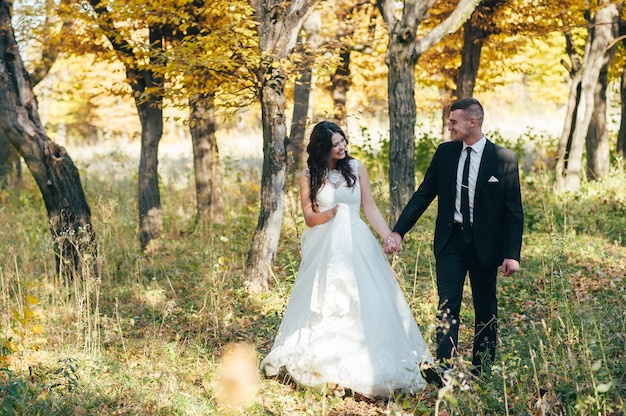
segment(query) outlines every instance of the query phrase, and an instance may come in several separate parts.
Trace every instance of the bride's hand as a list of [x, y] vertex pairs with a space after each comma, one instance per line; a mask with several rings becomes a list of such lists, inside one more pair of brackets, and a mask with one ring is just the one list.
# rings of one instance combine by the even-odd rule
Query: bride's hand
[[339, 205], [338, 204], [336, 205], [328, 211], [331, 219], [335, 217], [337, 213]]
[[397, 233], [396, 232], [394, 236], [394, 233], [392, 233], [385, 239], [384, 248], [384, 252], [387, 254], [392, 253], [390, 252], [398, 253], [400, 252], [402, 248], [401, 239], [396, 237]]

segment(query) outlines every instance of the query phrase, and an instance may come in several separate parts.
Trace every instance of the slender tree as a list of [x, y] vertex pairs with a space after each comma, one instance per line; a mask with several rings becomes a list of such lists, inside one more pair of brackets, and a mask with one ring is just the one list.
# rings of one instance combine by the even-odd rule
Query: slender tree
[[[620, 126], [617, 139], [616, 148], [616, 153], [626, 160], [626, 62], [621, 70], [620, 87], [621, 109]], [[623, 49], [626, 48], [626, 21], [620, 19], [619, 34]]]
[[244, 283], [253, 293], [268, 290], [283, 219], [285, 175], [287, 159], [286, 146], [285, 85], [288, 73], [286, 66], [290, 54], [294, 49], [299, 31], [318, 0], [301, 0], [290, 2], [283, 2], [275, 0], [250, 0], [258, 25], [258, 32], [261, 61], [257, 71], [262, 116], [263, 140], [263, 163], [261, 185], [261, 204], [258, 222], [248, 254]]
[[23, 62], [14, 36], [11, 19], [11, 1], [1, 0], [0, 5], [0, 73], [0, 97], [0, 128], [25, 161], [41, 192], [47, 210], [50, 229], [54, 242], [55, 254], [58, 273], [68, 281], [76, 277], [84, 278], [89, 276], [99, 279], [100, 275], [95, 234], [91, 220], [91, 213], [82, 186], [79, 173], [65, 148], [51, 141], [45, 132], [39, 116], [37, 100], [32, 89], [32, 82]]
[[[163, 91], [170, 100], [189, 111], [189, 125], [192, 141], [196, 195], [196, 221], [201, 224], [220, 223], [225, 219], [224, 204], [221, 187], [223, 175], [216, 133], [218, 126], [218, 111], [227, 118], [232, 111], [252, 102], [255, 96], [251, 93], [254, 82], [253, 75], [245, 68], [259, 61], [256, 45], [256, 31], [251, 17], [252, 11], [247, 1], [239, 0], [226, 3], [219, 0], [190, 0], [171, 7], [172, 14], [176, 16], [168, 26], [165, 36], [168, 42], [166, 66], [154, 68], [163, 71], [162, 76], [169, 78], [174, 87]], [[221, 108], [217, 108], [216, 101], [221, 103]]]
[[461, 0], [448, 18], [426, 33], [418, 34], [419, 25], [428, 15], [429, 8], [434, 4], [433, 0], [426, 1], [410, 0], [405, 1], [399, 17], [396, 8], [398, 3], [392, 0], [378, 0], [377, 3], [389, 33], [389, 42], [386, 59], [389, 70], [388, 79], [388, 90], [390, 133], [390, 170], [389, 174], [390, 186], [390, 198], [393, 221], [397, 218], [415, 189], [415, 165], [414, 160], [416, 111], [414, 70], [419, 57], [427, 50], [447, 35], [456, 31], [469, 17], [479, 1], [475, 0]]
[[303, 25], [303, 32], [298, 43], [298, 52], [303, 58], [298, 70], [299, 73], [294, 86], [294, 99], [293, 112], [289, 140], [289, 147], [291, 150], [291, 158], [289, 159], [288, 168], [291, 177], [296, 178], [305, 161], [305, 133], [308, 121], [309, 105], [311, 98], [313, 67], [316, 53], [320, 45], [320, 41], [322, 25], [321, 15], [319, 11], [313, 11]]
[[[348, 127], [348, 95], [353, 83], [352, 68], [354, 55], [358, 52], [371, 55], [377, 27], [380, 23], [378, 10], [374, 1], [366, 1], [356, 2], [343, 0], [336, 3], [335, 18], [338, 23], [334, 39], [329, 40], [329, 46], [333, 48], [338, 58], [338, 62], [330, 78], [330, 89], [333, 101], [333, 118], [340, 125]], [[379, 63], [373, 56], [371, 62], [371, 67], [377, 67]], [[356, 71], [368, 71], [361, 67]]]
[[482, 0], [478, 6], [472, 13], [471, 17], [464, 23], [462, 32], [463, 40], [461, 51], [461, 63], [456, 71], [456, 76], [455, 88], [448, 94], [444, 94], [443, 105], [443, 136], [444, 140], [449, 140], [449, 131], [447, 130], [449, 114], [449, 107], [453, 100], [474, 96], [474, 89], [479, 70], [483, 47], [488, 38], [500, 31], [494, 19], [498, 6], [502, 6], [505, 2], [501, 0]]
[[127, 80], [131, 87], [141, 124], [141, 145], [138, 180], [139, 236], [141, 247], [144, 251], [150, 242], [162, 235], [162, 213], [158, 174], [158, 148], [163, 132], [163, 78], [158, 71], [154, 70], [154, 66], [164, 66], [163, 53], [164, 49], [163, 28], [158, 17], [148, 18], [143, 22], [148, 33], [147, 51], [128, 37], [130, 33], [121, 31], [116, 23], [115, 9], [104, 1], [98, 0], [88, 0], [97, 17], [97, 24], [109, 41], [120, 60], [125, 66]]
[[[589, 10], [587, 13], [590, 26], [580, 69], [580, 83], [575, 79], [572, 83], [568, 108], [570, 112], [566, 120], [571, 120], [571, 124], [566, 124], [559, 144], [556, 169], [556, 178], [554, 187], [556, 191], [578, 191], [583, 174], [582, 163], [583, 151], [596, 108], [596, 87], [599, 82], [603, 69], [607, 64], [607, 55], [612, 56], [611, 46], [617, 35], [619, 14], [619, 7], [608, 0], [599, 0], [596, 12]], [[577, 106], [572, 106], [573, 102], [578, 102]]]
[[587, 169], [586, 171], [588, 179], [595, 180], [604, 177], [609, 173], [610, 161], [610, 139], [607, 116], [607, 99], [608, 77], [609, 67], [615, 54], [616, 46], [608, 48], [602, 59], [602, 65], [598, 77], [598, 81], [593, 91], [594, 103], [594, 109], [591, 119], [585, 142]]

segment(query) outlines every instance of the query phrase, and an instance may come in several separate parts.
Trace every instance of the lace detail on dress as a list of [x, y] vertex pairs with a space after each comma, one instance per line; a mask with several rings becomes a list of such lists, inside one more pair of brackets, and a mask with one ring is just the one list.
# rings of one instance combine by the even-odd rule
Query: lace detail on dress
[[[325, 182], [331, 185], [335, 189], [337, 189], [347, 182], [346, 178], [343, 175], [340, 170], [334, 169], [328, 171], [326, 177]], [[358, 160], [352, 159], [348, 162], [353, 174], [356, 176], [356, 180], [358, 183]]]

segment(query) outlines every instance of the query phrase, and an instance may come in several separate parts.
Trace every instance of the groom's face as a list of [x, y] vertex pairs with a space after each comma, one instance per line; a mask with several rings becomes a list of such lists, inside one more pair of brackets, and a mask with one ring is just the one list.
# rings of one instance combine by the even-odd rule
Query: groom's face
[[476, 124], [476, 119], [470, 116], [461, 109], [456, 109], [458, 110], [451, 111], [449, 118], [449, 124], [448, 129], [451, 133], [451, 139], [454, 141], [464, 141], [470, 138], [470, 134], [472, 129]]

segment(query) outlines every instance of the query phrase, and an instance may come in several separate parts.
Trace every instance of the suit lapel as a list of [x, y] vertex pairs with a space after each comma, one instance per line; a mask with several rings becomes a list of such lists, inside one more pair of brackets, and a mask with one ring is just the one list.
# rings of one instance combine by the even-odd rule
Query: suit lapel
[[495, 152], [495, 148], [493, 144], [488, 140], [486, 142], [478, 172], [474, 199], [476, 202], [476, 195], [478, 195], [481, 190], [483, 186], [488, 180], [486, 172], [492, 171], [489, 169], [492, 165], [494, 158]]
[[452, 198], [456, 198], [457, 174], [457, 170], [460, 157], [463, 147], [462, 142], [453, 142], [458, 144], [457, 146], [453, 146], [453, 150], [450, 152], [449, 159], [449, 166], [454, 166], [454, 169], [445, 169], [451, 176], [451, 180], [449, 181], [450, 185], [449, 191]]

